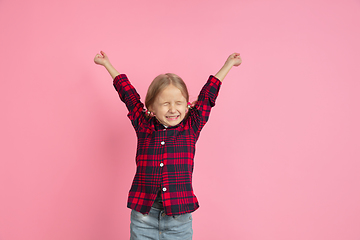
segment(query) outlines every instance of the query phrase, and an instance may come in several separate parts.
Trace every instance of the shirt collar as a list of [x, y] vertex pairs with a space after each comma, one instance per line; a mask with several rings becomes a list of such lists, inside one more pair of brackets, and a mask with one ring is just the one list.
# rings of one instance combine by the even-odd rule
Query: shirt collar
[[166, 126], [159, 122], [156, 118], [157, 117], [153, 117], [154, 119], [154, 127], [156, 131], [167, 129], [175, 129], [182, 126], [184, 122], [185, 119], [178, 124], [179, 125], [171, 126]]

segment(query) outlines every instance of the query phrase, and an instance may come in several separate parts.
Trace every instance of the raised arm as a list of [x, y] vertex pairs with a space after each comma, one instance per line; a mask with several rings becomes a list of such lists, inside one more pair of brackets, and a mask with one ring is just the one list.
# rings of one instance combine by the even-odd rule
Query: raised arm
[[239, 66], [242, 62], [242, 60], [239, 53], [234, 53], [230, 55], [223, 66], [218, 72], [215, 76], [217, 78], [222, 82], [230, 70], [233, 66]]
[[115, 79], [115, 77], [119, 75], [119, 73], [111, 64], [107, 55], [102, 51], [100, 51], [100, 54], [96, 54], [95, 59], [94, 57], [94, 62], [99, 65], [101, 65], [105, 67], [113, 79]]

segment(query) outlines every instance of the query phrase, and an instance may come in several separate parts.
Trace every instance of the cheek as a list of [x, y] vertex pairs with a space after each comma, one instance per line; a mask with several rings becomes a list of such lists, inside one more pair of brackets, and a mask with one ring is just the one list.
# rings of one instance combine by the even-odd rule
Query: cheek
[[181, 106], [180, 110], [181, 109], [180, 111], [184, 113], [187, 113], [188, 111], [187, 105], [185, 106]]
[[164, 107], [160, 105], [161, 106], [157, 105], [152, 107], [152, 112], [156, 114], [156, 115], [160, 115], [165, 112], [165, 111]]
[[158, 114], [161, 115], [165, 115], [167, 113], [168, 109], [166, 107], [162, 107], [158, 109]]

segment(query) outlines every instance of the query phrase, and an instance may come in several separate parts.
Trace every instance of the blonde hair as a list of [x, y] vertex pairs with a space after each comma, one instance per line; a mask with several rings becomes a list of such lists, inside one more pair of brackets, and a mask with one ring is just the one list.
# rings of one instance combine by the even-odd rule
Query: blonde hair
[[145, 100], [145, 105], [147, 109], [151, 108], [152, 105], [155, 101], [158, 94], [162, 92], [167, 86], [172, 85], [173, 85], [179, 89], [184, 97], [185, 97], [186, 101], [189, 102], [189, 95], [186, 84], [185, 83], [178, 75], [171, 73], [167, 73], [165, 74], [161, 74], [154, 79], [150, 85], [147, 92]]

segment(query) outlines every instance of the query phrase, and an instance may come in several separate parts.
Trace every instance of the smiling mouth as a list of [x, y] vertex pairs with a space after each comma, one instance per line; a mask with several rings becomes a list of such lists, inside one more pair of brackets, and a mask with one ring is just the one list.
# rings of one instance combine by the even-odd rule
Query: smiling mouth
[[177, 116], [166, 116], [166, 120], [167, 119], [171, 121], [177, 120], [179, 117], [179, 115], [175, 115]]

